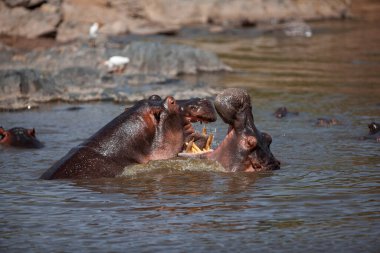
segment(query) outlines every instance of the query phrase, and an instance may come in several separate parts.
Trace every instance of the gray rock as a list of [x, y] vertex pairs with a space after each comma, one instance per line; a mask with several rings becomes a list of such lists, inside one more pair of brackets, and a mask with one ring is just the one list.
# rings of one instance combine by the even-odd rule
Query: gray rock
[[103, 24], [98, 33], [103, 37], [110, 35], [124, 34], [128, 32], [139, 34], [175, 33], [182, 27], [190, 25], [209, 24], [223, 28], [227, 27], [253, 25], [270, 20], [291, 20], [295, 18], [306, 20], [313, 20], [331, 18], [341, 18], [349, 15], [350, 7], [350, 1], [344, 0], [320, 0], [316, 1], [302, 0], [229, 0], [211, 0], [207, 1], [201, 0], [186, 1], [182, 0], [142, 0], [138, 1], [130, 0], [99, 0], [95, 1], [73, 0], [5, 0], [0, 2], [0, 33], [34, 38], [42, 35], [58, 33], [56, 39], [60, 41], [67, 41], [88, 37], [88, 30], [93, 21]]
[[230, 67], [222, 63], [214, 53], [207, 51], [184, 45], [168, 44], [156, 42], [133, 42], [128, 45], [119, 53], [130, 58], [130, 62], [127, 67], [126, 74], [159, 74], [168, 77], [173, 77], [182, 74], [195, 74], [204, 71], [231, 71]]
[[0, 2], [0, 34], [5, 34], [13, 36], [17, 36], [31, 38], [35, 38], [41, 36], [50, 35], [56, 33], [57, 27], [61, 20], [61, 16], [57, 7], [53, 5], [49, 4], [43, 4], [41, 7], [34, 10], [28, 10], [22, 7], [8, 8], [4, 3]]
[[4, 0], [5, 3], [10, 7], [24, 6], [24, 7], [28, 6], [28, 5], [30, 1], [31, 0]]
[[78, 88], [89, 86], [93, 86], [97, 83], [100, 76], [100, 74], [98, 70], [93, 68], [87, 67], [71, 67], [63, 69], [58, 73], [59, 74], [54, 75], [54, 79], [57, 86], [65, 88], [65, 87], [74, 86]]
[[32, 69], [22, 69], [18, 70], [0, 70], [0, 110], [9, 109], [24, 109], [36, 106], [36, 102], [45, 102], [57, 99], [62, 92], [56, 85], [53, 79], [48, 75]]
[[4, 96], [29, 96], [38, 93], [45, 96], [49, 96], [57, 94], [56, 86], [54, 80], [48, 75], [42, 73], [38, 71], [31, 69], [21, 69], [19, 70], [0, 70], [0, 89], [1, 93], [0, 100]]
[[296, 18], [307, 20], [313, 20], [331, 18], [341, 18], [347, 16], [350, 10], [350, 1], [344, 0], [320, 0], [316, 1], [304, 0], [228, 0], [195, 0], [191, 1], [177, 0], [144, 0], [136, 1], [132, 0], [84, 1], [64, 1], [62, 8], [65, 18], [59, 28], [57, 40], [62, 41], [68, 41], [77, 38], [83, 38], [87, 36], [88, 30], [92, 22], [101, 22], [104, 26], [99, 30], [102, 35], [112, 35], [123, 34], [128, 32], [138, 34], [176, 33], [182, 27], [192, 25], [207, 24], [216, 25], [222, 28], [228, 27], [254, 25], [258, 23], [273, 20], [292, 20]]
[[[197, 80], [192, 84], [184, 83], [176, 78], [181, 74], [195, 74], [206, 71], [220, 71], [231, 70], [228, 66], [222, 63], [215, 54], [189, 46], [154, 42], [133, 42], [121, 48], [92, 48], [80, 43], [64, 45], [43, 50], [38, 50], [12, 57], [12, 53], [2, 55], [7, 62], [0, 62], [0, 110], [11, 109], [24, 109], [39, 105], [38, 103], [58, 100], [71, 102], [100, 101], [132, 102], [146, 97], [147, 92], [163, 95], [173, 94], [178, 98], [194, 95], [203, 96], [213, 96], [216, 92], [205, 85], [198, 85]], [[124, 74], [108, 74], [105, 66], [100, 63], [114, 55], [126, 56], [131, 59]]]
[[[102, 63], [110, 57], [117, 55], [129, 57], [131, 62], [126, 67], [125, 75], [143, 75], [156, 76], [155, 79], [159, 76], [159, 80], [171, 78], [181, 74], [194, 74], [206, 71], [228, 71], [232, 69], [223, 63], [214, 53], [189, 46], [176, 44], [171, 44], [156, 42], [133, 42], [121, 48], [91, 48], [85, 45], [79, 43], [67, 45], [49, 49], [44, 51], [34, 51], [25, 55], [24, 69], [26, 66], [51, 72], [55, 74], [65, 69], [73, 68], [92, 69], [92, 75], [96, 75], [93, 71], [98, 71], [102, 75], [106, 73], [107, 69]], [[76, 79], [80, 75], [74, 74]], [[87, 71], [86, 75], [90, 74]]]

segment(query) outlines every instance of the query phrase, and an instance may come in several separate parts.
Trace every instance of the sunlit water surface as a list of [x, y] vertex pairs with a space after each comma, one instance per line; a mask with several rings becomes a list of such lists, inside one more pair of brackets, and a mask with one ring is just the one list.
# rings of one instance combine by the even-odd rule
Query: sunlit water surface
[[[49, 166], [124, 110], [124, 105], [106, 103], [82, 104], [80, 110], [67, 110], [71, 105], [63, 104], [47, 105], [35, 110], [0, 114], [0, 123], [7, 128], [15, 126], [35, 127], [40, 140], [45, 143], [45, 148], [38, 150], [0, 149], [0, 251], [5, 252], [264, 252], [380, 252], [380, 142], [359, 139], [368, 133], [367, 124], [373, 121], [380, 122], [380, 33], [375, 24], [350, 21], [312, 24], [315, 34], [312, 38], [288, 38], [279, 33], [251, 37], [248, 30], [235, 35], [196, 36], [191, 40], [185, 37], [178, 40], [217, 52], [225, 62], [236, 68], [234, 73], [198, 76], [200, 81], [216, 87], [246, 87], [251, 94], [255, 121], [258, 128], [271, 134], [273, 139], [272, 151], [282, 163], [281, 170], [262, 174], [221, 172], [212, 164], [180, 159], [155, 163], [140, 167], [122, 178], [90, 181], [46, 181], [37, 179]], [[207, 126], [216, 136], [216, 144], [222, 140], [227, 127], [219, 120]], [[273, 115], [274, 109], [286, 105], [290, 111], [298, 111], [299, 115], [277, 120]], [[337, 118], [343, 125], [319, 128], [315, 124], [318, 117]]]

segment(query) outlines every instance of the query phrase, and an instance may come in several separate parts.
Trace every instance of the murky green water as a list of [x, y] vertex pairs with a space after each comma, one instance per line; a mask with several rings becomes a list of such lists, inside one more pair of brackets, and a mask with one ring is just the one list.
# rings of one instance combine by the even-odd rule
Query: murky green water
[[[217, 87], [245, 87], [251, 92], [255, 121], [258, 128], [271, 134], [273, 139], [272, 152], [282, 163], [281, 170], [264, 174], [241, 173], [231, 174], [219, 172], [210, 165], [180, 160], [156, 163], [144, 173], [134, 173], [124, 178], [84, 182], [64, 181], [45, 181], [37, 179], [50, 165], [121, 112], [125, 106], [106, 103], [84, 104], [82, 110], [68, 111], [65, 104], [45, 106], [37, 110], [12, 113], [0, 113], [0, 123], [7, 127], [16, 126], [35, 127], [46, 148], [39, 150], [0, 149], [0, 250], [4, 252], [232, 252], [380, 252], [380, 144], [373, 140], [359, 140], [368, 133], [367, 124], [373, 121], [380, 122], [380, 31], [376, 24], [357, 22], [334, 22], [330, 23], [311, 24], [316, 34], [311, 38], [290, 38], [279, 34], [254, 37], [247, 33], [209, 37], [199, 36], [185, 42], [215, 51], [238, 71], [231, 73], [199, 76], [199, 80]], [[277, 120], [272, 114], [278, 106], [287, 106], [290, 111], [298, 111], [300, 115]], [[330, 127], [316, 127], [315, 122], [318, 117], [338, 118], [343, 124]], [[215, 133], [217, 143], [224, 137], [227, 128], [219, 121], [208, 126]]]

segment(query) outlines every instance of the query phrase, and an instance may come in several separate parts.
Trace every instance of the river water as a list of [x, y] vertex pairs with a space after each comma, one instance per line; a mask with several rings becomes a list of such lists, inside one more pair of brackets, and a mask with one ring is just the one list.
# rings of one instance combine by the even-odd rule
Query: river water
[[[12, 126], [35, 127], [40, 140], [45, 143], [45, 148], [38, 150], [0, 149], [0, 252], [269, 252], [380, 252], [380, 144], [374, 140], [360, 138], [368, 133], [367, 125], [373, 121], [380, 122], [380, 32], [375, 22], [352, 21], [312, 23], [314, 34], [311, 38], [287, 37], [280, 32], [260, 34], [249, 29], [215, 36], [196, 34], [191, 40], [185, 36], [175, 40], [212, 50], [236, 70], [232, 73], [211, 74], [188, 77], [215, 87], [245, 87], [251, 94], [256, 127], [273, 135], [272, 152], [282, 163], [281, 169], [270, 173], [222, 173], [211, 164], [181, 159], [154, 163], [139, 168], [122, 178], [90, 181], [44, 181], [37, 178], [53, 163], [121, 112], [125, 105], [109, 103], [79, 104], [80, 110], [69, 110], [74, 105], [62, 104], [47, 104], [35, 110], [0, 114], [1, 124], [8, 128]], [[223, 139], [227, 127], [219, 120], [206, 126], [216, 135], [216, 144]], [[277, 119], [272, 114], [279, 106], [285, 106], [291, 111], [298, 111], [300, 115]], [[317, 127], [315, 123], [319, 117], [337, 118], [343, 124], [327, 127]]]

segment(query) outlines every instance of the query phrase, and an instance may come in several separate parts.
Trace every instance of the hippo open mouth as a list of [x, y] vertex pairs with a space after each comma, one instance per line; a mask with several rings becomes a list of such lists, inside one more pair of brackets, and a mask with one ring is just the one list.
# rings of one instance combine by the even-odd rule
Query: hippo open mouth
[[204, 130], [202, 133], [196, 132], [192, 124], [198, 122], [202, 123], [206, 123], [215, 122], [217, 118], [215, 110], [212, 102], [207, 99], [201, 98], [194, 98], [190, 99], [182, 100], [177, 100], [177, 103], [180, 107], [180, 113], [183, 118], [184, 122], [183, 128], [185, 136], [184, 145], [184, 150], [188, 145], [191, 141], [193, 143], [202, 150], [207, 146], [210, 141], [210, 136]]
[[255, 127], [252, 111], [251, 100], [249, 95], [244, 89], [231, 88], [225, 90], [217, 96], [214, 104], [217, 111], [225, 123], [229, 124], [229, 132], [219, 147], [213, 152], [208, 154], [208, 158], [216, 160], [224, 166], [228, 171], [245, 171], [250, 172], [255, 171], [274, 170], [280, 168], [280, 163], [273, 155], [270, 149], [270, 145], [272, 141], [271, 135], [261, 132]]
[[260, 132], [255, 126], [252, 112], [252, 108], [249, 94], [245, 90], [241, 89], [232, 88], [225, 90], [217, 96], [214, 103], [216, 110], [225, 123], [229, 124], [229, 129], [225, 138], [214, 151], [201, 154], [197, 154], [183, 155], [189, 157], [200, 157], [218, 161], [226, 170], [233, 172], [240, 171], [251, 172], [271, 170], [275, 170], [280, 168], [280, 162], [271, 154], [270, 146], [272, 139], [269, 134]]

